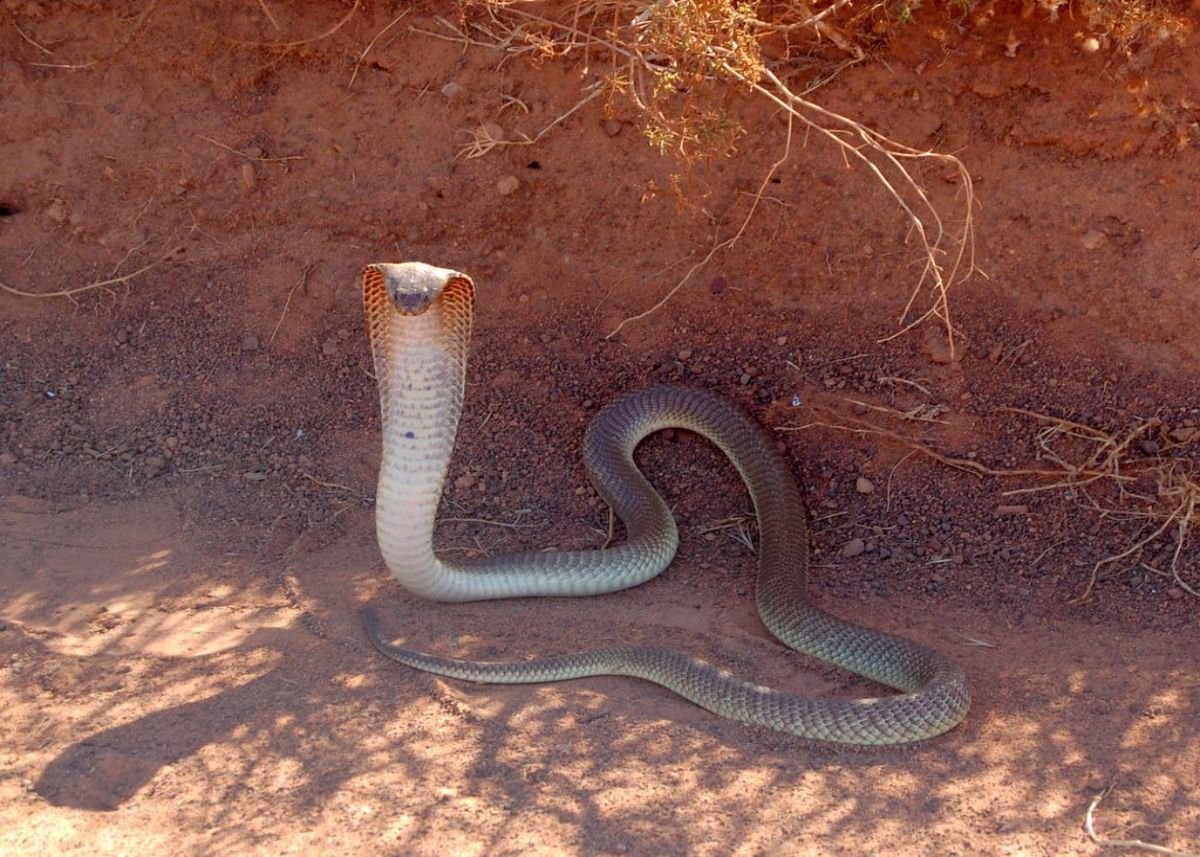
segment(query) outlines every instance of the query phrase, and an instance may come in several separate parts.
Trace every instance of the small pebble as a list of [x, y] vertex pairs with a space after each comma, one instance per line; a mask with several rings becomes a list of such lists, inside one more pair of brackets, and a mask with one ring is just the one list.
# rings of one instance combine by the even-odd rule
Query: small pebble
[[860, 555], [865, 552], [866, 548], [865, 540], [858, 538], [854, 538], [842, 546], [840, 553], [845, 558], [852, 558]]
[[728, 285], [727, 279], [723, 276], [716, 276], [710, 283], [710, 292], [714, 295], [719, 295], [724, 292]]
[[1100, 42], [1096, 37], [1088, 37], [1083, 40], [1081, 44], [1081, 49], [1086, 53], [1096, 53], [1101, 47]]
[[1179, 587], [1173, 586], [1167, 589], [1166, 593], [1169, 598], [1173, 600], [1181, 600], [1185, 594], [1183, 589]]
[[1004, 516], [1023, 515], [1028, 513], [1028, 507], [1025, 505], [998, 505], [995, 510], [996, 516]]
[[166, 468], [167, 464], [166, 457], [155, 455], [147, 458], [144, 463], [145, 472], [148, 477], [153, 478], [161, 475]]
[[120, 344], [126, 344], [129, 339], [129, 329], [123, 327], [118, 330], [115, 335], [116, 341]]
[[867, 478], [861, 476], [857, 478], [855, 486], [857, 492], [861, 494], [870, 494], [875, 490], [875, 486], [873, 482]]
[[471, 489], [476, 483], [476, 479], [473, 475], [468, 473], [460, 476], [455, 479], [454, 484], [455, 488], [461, 490]]
[[260, 341], [256, 334], [252, 333], [247, 333], [242, 336], [240, 346], [242, 351], [251, 352], [257, 351], [260, 346]]
[[855, 402], [852, 407], [853, 413], [857, 416], [863, 416], [868, 412], [869, 408], [863, 403], [859, 402]]
[[460, 95], [463, 91], [463, 87], [456, 82], [450, 81], [441, 88], [441, 94], [448, 99], [453, 99]]
[[1140, 442], [1139, 447], [1142, 452], [1147, 455], [1157, 455], [1162, 451], [1159, 443], [1153, 440], [1145, 439]]
[[61, 224], [65, 222], [68, 215], [66, 206], [64, 201], [60, 199], [52, 199], [45, 211], [47, 217], [54, 223]]
[[253, 165], [249, 163], [243, 163], [240, 168], [239, 181], [244, 191], [251, 191], [257, 186], [257, 181]]
[[1107, 240], [1107, 235], [1102, 231], [1095, 229], [1089, 229], [1082, 237], [1081, 242], [1086, 250], [1096, 250], [1105, 244]]
[[620, 133], [623, 127], [620, 121], [613, 119], [607, 119], [602, 123], [602, 127], [605, 133], [610, 137], [614, 137]]
[[689, 347], [681, 350], [676, 354], [679, 361], [684, 362], [690, 360], [693, 355], [693, 351]]
[[507, 196], [515, 192], [520, 187], [520, 181], [515, 175], [505, 175], [496, 182], [495, 189], [502, 196]]

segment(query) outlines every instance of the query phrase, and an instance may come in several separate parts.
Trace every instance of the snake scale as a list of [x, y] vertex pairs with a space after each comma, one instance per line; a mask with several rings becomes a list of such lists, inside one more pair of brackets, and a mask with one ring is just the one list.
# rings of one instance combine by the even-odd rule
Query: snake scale
[[467, 275], [418, 263], [368, 265], [362, 273], [362, 287], [381, 405], [383, 450], [376, 500], [376, 525], [380, 552], [393, 575], [410, 591], [436, 601], [464, 601], [535, 596], [593, 595], [632, 587], [655, 577], [672, 561], [679, 537], [670, 509], [634, 464], [633, 450], [648, 434], [666, 427], [689, 429], [711, 440], [731, 459], [748, 487], [760, 523], [756, 601], [763, 624], [786, 646], [900, 691], [872, 699], [812, 698], [747, 682], [696, 658], [659, 648], [628, 646], [519, 662], [496, 663], [451, 659], [406, 649], [386, 639], [372, 611], [363, 611], [368, 638], [383, 655], [411, 667], [453, 678], [492, 683], [533, 683], [600, 675], [632, 676], [658, 683], [718, 715], [823, 741], [851, 744], [891, 744], [927, 739], [949, 730], [965, 718], [971, 699], [962, 668], [927, 647], [835, 617], [814, 605], [807, 595], [808, 543], [805, 506], [789, 468], [765, 429], [731, 402], [703, 390], [661, 385], [629, 393], [601, 409], [586, 431], [583, 453], [589, 479], [625, 525], [627, 540], [609, 549], [511, 554], [459, 562], [440, 559], [432, 548], [435, 517], [461, 414], [476, 287]]

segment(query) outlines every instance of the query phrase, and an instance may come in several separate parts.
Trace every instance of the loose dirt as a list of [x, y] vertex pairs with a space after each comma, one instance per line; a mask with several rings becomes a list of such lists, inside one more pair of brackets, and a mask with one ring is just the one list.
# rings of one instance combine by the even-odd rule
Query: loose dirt
[[[456, 158], [483, 122], [509, 139], [532, 138], [581, 99], [582, 57], [538, 65], [449, 39], [434, 11], [413, 10], [362, 53], [401, 10], [370, 2], [326, 38], [350, 4], [53, 4], [7, 0], [0, 28], [0, 283], [38, 294], [108, 284], [48, 300], [0, 293], [0, 357], [0, 853], [63, 853], [1098, 854], [1083, 827], [1092, 800], [1097, 834], [1200, 850], [1200, 630], [1200, 553], [1185, 544], [1172, 578], [1173, 529], [1102, 573], [1082, 602], [1096, 561], [1127, 548], [1147, 521], [1100, 515], [1090, 502], [1120, 503], [1111, 483], [1009, 496], [1047, 479], [985, 477], [942, 465], [892, 437], [825, 426], [856, 419], [995, 469], [1041, 468], [1033, 410], [1114, 432], [1153, 418], [1163, 422], [1130, 459], [1198, 460], [1200, 271], [1200, 73], [1194, 32], [1133, 57], [1081, 50], [1077, 29], [1016, 18], [934, 40], [924, 29], [833, 78], [818, 98], [910, 145], [957, 152], [975, 178], [979, 274], [951, 294], [961, 347], [951, 360], [936, 326], [890, 340], [921, 266], [904, 219], [871, 177], [820, 140], [798, 140], [738, 243], [719, 254], [662, 309], [604, 338], [620, 321], [653, 305], [715, 242], [732, 236], [782, 145], [783, 122], [765, 106], [738, 108], [747, 130], [734, 158], [696, 167], [679, 198], [669, 190], [680, 165], [647, 146], [630, 106], [591, 101], [534, 144]], [[616, 677], [530, 687], [469, 686], [403, 670], [368, 649], [356, 615], [369, 601], [395, 636], [436, 652], [508, 659], [636, 639], [690, 650], [763, 682], [817, 694], [875, 695], [878, 687], [782, 651], [759, 624], [753, 605], [750, 503], [719, 454], [684, 432], [648, 440], [640, 460], [679, 516], [684, 546], [661, 579], [611, 597], [455, 605], [423, 603], [391, 583], [374, 546], [372, 504], [380, 429], [355, 277], [365, 262], [421, 259], [471, 273], [481, 289], [465, 416], [437, 541], [455, 555], [600, 545], [608, 518], [583, 477], [578, 448], [589, 416], [623, 389], [664, 379], [712, 388], [743, 404], [779, 435], [811, 505], [814, 598], [835, 612], [927, 642], [961, 661], [974, 683], [974, 708], [961, 728], [917, 747], [849, 753], [722, 721], [654, 686]], [[938, 199], [955, 199], [952, 175], [921, 175]], [[928, 417], [896, 422], [879, 407]], [[241, 43], [305, 41], [284, 50]]]

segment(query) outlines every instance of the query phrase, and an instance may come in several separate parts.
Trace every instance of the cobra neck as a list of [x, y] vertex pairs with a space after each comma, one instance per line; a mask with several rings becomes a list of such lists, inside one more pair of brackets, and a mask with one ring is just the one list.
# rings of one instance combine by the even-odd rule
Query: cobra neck
[[441, 309], [436, 305], [417, 317], [393, 316], [383, 353], [375, 356], [381, 394], [383, 452], [376, 498], [376, 523], [382, 557], [396, 579], [412, 592], [435, 600], [454, 596], [445, 590], [452, 585], [434, 554], [432, 541], [434, 524], [462, 407], [465, 361], [444, 345], [444, 324]]

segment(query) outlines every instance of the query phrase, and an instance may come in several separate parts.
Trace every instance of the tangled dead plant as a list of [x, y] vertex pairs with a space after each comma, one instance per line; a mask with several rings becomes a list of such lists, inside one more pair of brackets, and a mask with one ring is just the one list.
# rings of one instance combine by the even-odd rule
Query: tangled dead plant
[[[1183, 555], [1194, 526], [1200, 521], [1199, 429], [1190, 428], [1171, 430], [1158, 418], [1139, 420], [1118, 431], [1105, 430], [1071, 420], [1019, 408], [999, 408], [1000, 412], [1026, 417], [1037, 425], [1033, 439], [1038, 466], [1027, 468], [997, 468], [971, 458], [936, 451], [932, 443], [849, 415], [822, 409], [817, 419], [802, 426], [782, 427], [783, 432], [822, 427], [889, 439], [944, 465], [978, 476], [1038, 482], [1001, 492], [1009, 497], [1057, 490], [1086, 506], [1102, 519], [1124, 527], [1128, 535], [1127, 546], [1094, 562], [1084, 590], [1071, 601], [1078, 603], [1088, 600], [1098, 583], [1135, 569], [1164, 578], [1190, 595], [1200, 598], [1200, 584], [1185, 578]], [[1171, 544], [1156, 558], [1146, 556], [1165, 540]]]

